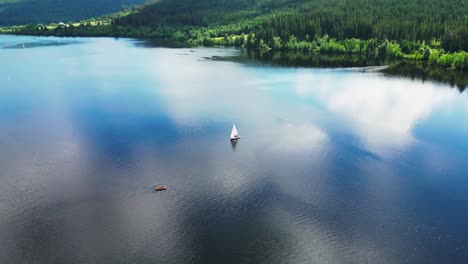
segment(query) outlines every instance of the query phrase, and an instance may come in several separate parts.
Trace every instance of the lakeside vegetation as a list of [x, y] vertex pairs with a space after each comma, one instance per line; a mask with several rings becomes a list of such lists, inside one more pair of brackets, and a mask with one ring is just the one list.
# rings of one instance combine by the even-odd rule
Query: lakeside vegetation
[[288, 50], [315, 53], [354, 54], [365, 57], [382, 58], [391, 58], [422, 61], [454, 70], [468, 70], [468, 2], [463, 0], [449, 0], [445, 1], [431, 0], [424, 1], [412, 0], [380, 0], [378, 4], [371, 0], [311, 0], [307, 1], [293, 0], [201, 0], [197, 1], [187, 0], [170, 1], [164, 0], [159, 2], [142, 6], [116, 14], [64, 25], [31, 25], [0, 29], [4, 33], [41, 35], [48, 36], [108, 36], [158, 38], [169, 39], [185, 43], [192, 46], [211, 46], [215, 45], [243, 47], [250, 50]]

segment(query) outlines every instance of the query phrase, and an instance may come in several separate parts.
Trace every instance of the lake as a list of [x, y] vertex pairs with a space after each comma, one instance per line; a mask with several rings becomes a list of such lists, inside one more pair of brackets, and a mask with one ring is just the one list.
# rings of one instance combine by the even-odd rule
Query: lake
[[[468, 165], [468, 93], [449, 83], [382, 72], [373, 67], [335, 68], [287, 67], [250, 58], [241, 50], [225, 48], [169, 48], [153, 47], [140, 40], [103, 38], [50, 38], [0, 36], [0, 263], [465, 263], [468, 256]], [[234, 122], [242, 138], [231, 144], [229, 137]], [[167, 185], [168, 191], [154, 193], [151, 188], [155, 185]]]

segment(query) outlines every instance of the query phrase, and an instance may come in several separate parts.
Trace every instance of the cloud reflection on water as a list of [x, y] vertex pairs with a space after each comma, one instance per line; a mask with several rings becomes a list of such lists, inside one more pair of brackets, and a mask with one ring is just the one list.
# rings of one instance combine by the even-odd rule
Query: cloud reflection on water
[[365, 147], [370, 151], [380, 153], [396, 151], [403, 151], [414, 143], [415, 139], [413, 135], [414, 128], [430, 116], [432, 112], [442, 108], [450, 107], [454, 100], [461, 95], [457, 91], [444, 89], [435, 84], [428, 82], [424, 83], [417, 81], [413, 82], [403, 79], [388, 79], [383, 83], [380, 75], [344, 72], [333, 78], [322, 78], [306, 73], [298, 74], [296, 84], [296, 93], [301, 97], [312, 98], [321, 102], [330, 112], [344, 117], [346, 122], [345, 126], [350, 126], [361, 139]]
[[[276, 69], [262, 69], [251, 72], [251, 68], [238, 67], [225, 62], [188, 61], [186, 56], [164, 65], [168, 68], [155, 70], [158, 81], [162, 80], [162, 93], [168, 112], [177, 124], [193, 125], [210, 118], [211, 122], [228, 123], [233, 119], [240, 120], [243, 129], [258, 141], [251, 147], [258, 148], [267, 144], [276, 152], [297, 152], [303, 155], [308, 149], [319, 153], [331, 147], [327, 141], [329, 128], [312, 119], [322, 114], [328, 114], [332, 118], [346, 122], [336, 125], [337, 129], [353, 131], [362, 143], [361, 147], [368, 151], [387, 157], [397, 156], [410, 149], [417, 140], [412, 132], [418, 124], [429, 118], [432, 112], [440, 108], [447, 108], [460, 95], [455, 91], [449, 91], [429, 82], [425, 83], [394, 79], [384, 79], [377, 74], [344, 71], [329, 75], [322, 70], [296, 70], [280, 72]], [[385, 254], [393, 254], [371, 246], [378, 237], [368, 236], [356, 238], [350, 237], [351, 241], [341, 245], [339, 241], [346, 241], [345, 237], [328, 242], [324, 241], [315, 241], [324, 248], [318, 251], [327, 256], [323, 261], [346, 260], [336, 248], [352, 247], [351, 259], [358, 255], [364, 260], [372, 259], [382, 262], [393, 258]], [[317, 224], [302, 226], [311, 233], [289, 230], [287, 234], [292, 235], [291, 239], [297, 239], [296, 245], [309, 240], [317, 233], [321, 233], [325, 236], [332, 236], [337, 231]], [[220, 174], [231, 175], [227, 178], [219, 177], [218, 179], [228, 192], [243, 186], [256, 185], [249, 177], [227, 173], [221, 170]], [[280, 190], [285, 193], [293, 193], [297, 198], [307, 200], [299, 195], [303, 190], [291, 188], [279, 176]], [[398, 210], [399, 197], [385, 193], [379, 199], [385, 199], [391, 210]], [[324, 183], [315, 196], [332, 197], [337, 190], [329, 189], [328, 183]], [[290, 96], [300, 96], [306, 102], [310, 98], [315, 104], [306, 106], [291, 102]], [[290, 248], [301, 251], [297, 256], [317, 255], [306, 246], [302, 250], [298, 248]], [[207, 84], [215, 81], [220, 90], [210, 88]], [[371, 186], [380, 188], [384, 181], [375, 181]], [[387, 166], [389, 170], [386, 175], [394, 177], [397, 173]], [[251, 144], [243, 137], [238, 144]], [[316, 203], [320, 207], [328, 207], [326, 203]], [[221, 158], [211, 164], [220, 164]], [[227, 184], [230, 178], [235, 185]], [[267, 75], [269, 79], [262, 79], [262, 75]], [[334, 166], [334, 162], [328, 162], [329, 166]], [[377, 214], [377, 219], [385, 216]], [[272, 74], [263, 74], [269, 70]], [[327, 173], [323, 167], [320, 171]], [[289, 214], [288, 219], [295, 218]], [[369, 173], [374, 174], [373, 168]], [[280, 188], [287, 185], [287, 189]], [[368, 248], [362, 248], [365, 244]]]
[[[9, 195], [8, 215], [0, 219], [0, 232], [14, 238], [12, 248], [20, 251], [31, 247], [44, 256], [53, 248], [64, 258], [80, 252], [84, 255], [83, 262], [101, 260], [180, 263], [219, 260], [266, 262], [308, 261], [360, 263], [364, 262], [393, 263], [403, 259], [395, 251], [409, 253], [408, 246], [421, 237], [401, 238], [399, 232], [419, 223], [409, 217], [418, 194], [408, 182], [398, 177], [400, 172], [412, 166], [413, 159], [407, 157], [420, 139], [414, 132], [415, 127], [430, 121], [434, 111], [450, 108], [453, 103], [468, 112], [460, 95], [435, 84], [383, 78], [375, 73], [363, 73], [344, 70], [292, 69], [248, 65], [202, 59], [221, 52], [235, 54], [234, 50], [216, 49], [197, 49], [193, 52], [168, 49], [145, 49], [129, 45], [129, 40], [94, 39], [88, 44], [75, 49], [65, 46], [56, 51], [48, 47], [45, 55], [59, 51], [64, 57], [47, 65], [63, 75], [64, 79], [51, 75], [46, 67], [39, 72], [42, 77], [35, 87], [27, 82], [34, 104], [26, 111], [32, 120], [21, 119], [21, 124], [8, 131], [3, 127], [0, 134], [4, 140], [27, 140], [27, 148], [12, 141], [3, 144], [15, 149], [16, 158], [3, 155], [1, 170], [9, 175], [19, 174], [0, 185], [1, 195]], [[242, 137], [233, 152], [228, 138], [232, 122], [237, 124]], [[40, 161], [51, 166], [44, 170], [28, 161], [32, 157], [28, 150], [40, 152]], [[426, 157], [436, 170], [444, 172], [444, 164], [434, 162], [439, 154], [435, 151]], [[151, 184], [168, 184], [168, 192], [155, 194], [151, 192]], [[30, 235], [38, 221], [45, 228], [41, 239]], [[45, 56], [39, 49], [33, 49], [31, 65]], [[14, 206], [22, 206], [32, 218], [23, 219]], [[390, 156], [406, 166], [400, 167], [387, 161]], [[20, 94], [16, 99], [21, 110], [21, 103], [28, 95]], [[13, 230], [21, 229], [21, 236], [14, 237]], [[128, 62], [123, 54], [133, 57]], [[23, 220], [27, 225], [14, 225]], [[58, 128], [49, 133], [49, 126]], [[90, 66], [85, 70], [79, 70], [84, 65]], [[13, 116], [22, 114], [11, 110]]]

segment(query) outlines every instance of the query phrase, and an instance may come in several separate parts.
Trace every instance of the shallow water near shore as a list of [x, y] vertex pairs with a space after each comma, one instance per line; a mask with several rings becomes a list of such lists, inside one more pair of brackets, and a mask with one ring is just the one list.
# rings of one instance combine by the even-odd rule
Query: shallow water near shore
[[[153, 47], [139, 40], [104, 38], [48, 38], [0, 35], [0, 263], [372, 263], [464, 263], [468, 257], [468, 185], [466, 155], [468, 148], [468, 94], [452, 82], [390, 74], [373, 68], [287, 67], [249, 56], [242, 50], [223, 48], [171, 48]], [[232, 122], [237, 125], [241, 138], [236, 144], [229, 141]], [[168, 190], [156, 193], [151, 190], [154, 185], [167, 185]]]

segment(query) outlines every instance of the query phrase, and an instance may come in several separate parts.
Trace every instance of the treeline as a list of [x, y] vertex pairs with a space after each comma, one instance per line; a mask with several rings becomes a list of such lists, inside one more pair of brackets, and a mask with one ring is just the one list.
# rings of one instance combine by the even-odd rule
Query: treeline
[[148, 27], [156, 29], [162, 25], [186, 28], [177, 30], [170, 37], [167, 30], [161, 34], [153, 34], [187, 42], [193, 45], [231, 45], [240, 46], [250, 49], [297, 50], [308, 52], [355, 54], [366, 56], [400, 58], [416, 60], [426, 60], [433, 64], [454, 69], [468, 69], [467, 53], [468, 49], [468, 0], [449, 0], [445, 1], [433, 0], [316, 0], [312, 1], [292, 0], [256, 0], [252, 1], [240, 0], [194, 0], [164, 1], [147, 6], [135, 13], [115, 20], [113, 25], [120, 26], [142, 27], [149, 31]]
[[413, 0], [262, 0], [162, 0], [155, 3], [142, 6], [127, 12], [101, 18], [63, 25], [54, 25], [50, 26], [36, 25], [8, 29], [10, 33], [23, 34], [66, 36], [103, 36], [144, 37], [170, 39], [195, 46], [200, 45], [210, 46], [214, 45], [237, 46], [252, 50], [288, 50], [317, 53], [355, 54], [361, 56], [380, 58], [384, 57], [428, 61], [429, 63], [453, 69], [468, 70], [468, 0], [429, 0], [423, 1]]
[[371, 17], [367, 16], [366, 12], [356, 12], [356, 14], [327, 12], [321, 13], [313, 10], [313, 12], [300, 14], [283, 14], [275, 16], [260, 24], [246, 29], [253, 32], [261, 38], [267, 40], [271, 40], [275, 37], [287, 38], [292, 35], [303, 41], [308, 36], [322, 35], [326, 34], [339, 40], [344, 39], [356, 38], [361, 39], [370, 39], [375, 38], [381, 40], [387, 39], [394, 40], [408, 40], [412, 41], [425, 40], [430, 40], [435, 38], [443, 40], [443, 48], [450, 51], [468, 50], [468, 18], [461, 19], [457, 22], [451, 21], [444, 23], [444, 19], [440, 16], [431, 17], [429, 13], [426, 19], [414, 17], [414, 20], [405, 20], [404, 16], [409, 14], [402, 13], [400, 18], [396, 14], [394, 18], [386, 20], [382, 18], [376, 20]]
[[120, 18], [115, 21], [116, 25], [137, 27], [144, 26], [156, 27], [162, 25], [169, 25], [203, 27], [208, 28], [212, 34], [218, 37], [231, 34], [237, 35], [243, 33], [247, 34], [253, 32], [262, 39], [270, 42], [275, 36], [286, 40], [291, 34], [300, 40], [304, 40], [306, 36], [328, 35], [339, 40], [352, 38], [369, 39], [409, 40], [413, 41], [422, 40], [441, 39], [443, 48], [448, 51], [468, 50], [468, 0], [448, 0], [444, 1], [434, 0], [315, 0], [304, 1], [300, 0], [182, 0], [174, 1], [162, 0], [162, 1], [145, 7], [135, 14]]
[[253, 33], [236, 35], [227, 35], [223, 37], [218, 37], [209, 30], [205, 28], [162, 26], [156, 28], [148, 27], [137, 28], [113, 25], [111, 20], [88, 20], [73, 24], [65, 24], [61, 26], [56, 24], [45, 26], [41, 24], [35, 26], [31, 25], [17, 28], [11, 27], [9, 33], [48, 36], [107, 36], [151, 38], [157, 38], [168, 39], [192, 46], [235, 46], [245, 48], [249, 50], [259, 50], [298, 51], [308, 53], [355, 55], [373, 59], [392, 58], [427, 61], [432, 64], [455, 70], [468, 70], [468, 52], [463, 51], [455, 52], [446, 52], [441, 46], [441, 41], [436, 39], [428, 41], [410, 41], [406, 40], [398, 41], [380, 40], [376, 38], [368, 39], [358, 39], [354, 38], [338, 40], [327, 35], [310, 37], [306, 35], [302, 41], [292, 34], [284, 38], [274, 37], [268, 41]]
[[369, 58], [395, 58], [413, 60], [420, 60], [427, 61], [432, 64], [456, 70], [468, 70], [468, 52], [463, 51], [455, 52], [445, 52], [441, 47], [441, 42], [435, 39], [428, 41], [411, 41], [405, 40], [399, 41], [379, 40], [375, 38], [364, 40], [354, 38], [350, 39], [337, 40], [326, 35], [322, 37], [317, 36], [310, 38], [307, 34], [303, 41], [292, 35], [283, 40], [281, 37], [273, 37], [272, 40], [266, 41], [252, 33], [246, 35], [242, 34], [238, 36], [233, 35], [220, 38], [213, 38], [207, 37], [200, 39], [196, 43], [193, 38], [188, 38], [187, 41], [195, 45], [200, 44], [207, 46], [214, 45], [237, 46], [244, 47], [251, 50], [271, 50], [296, 51], [331, 54], [345, 54], [349, 55], [353, 54]]

